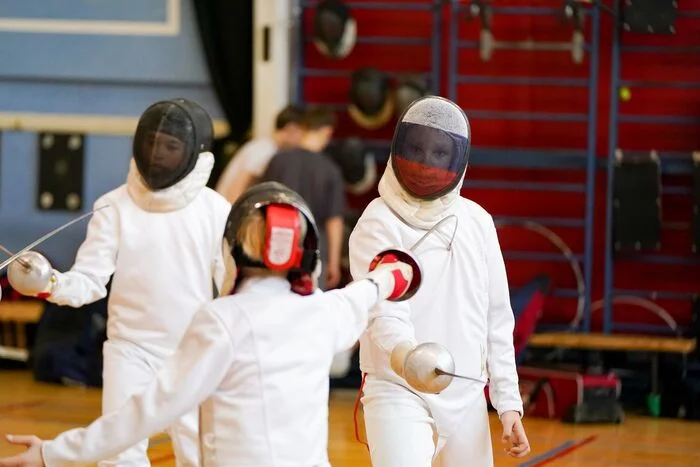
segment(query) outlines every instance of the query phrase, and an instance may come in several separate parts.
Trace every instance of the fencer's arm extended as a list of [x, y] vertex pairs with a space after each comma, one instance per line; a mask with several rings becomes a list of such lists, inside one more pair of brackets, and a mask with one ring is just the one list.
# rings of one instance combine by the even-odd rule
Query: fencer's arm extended
[[486, 254], [489, 283], [488, 334], [487, 340], [488, 350], [487, 364], [490, 379], [489, 386], [489, 396], [500, 417], [506, 411], [516, 411], [523, 415], [523, 405], [519, 390], [513, 338], [515, 321], [510, 302], [509, 290], [506, 269], [495, 226], [491, 218], [486, 233]]
[[234, 357], [234, 349], [228, 331], [215, 314], [205, 308], [195, 315], [176, 352], [166, 363], [151, 383], [139, 393], [129, 398], [121, 408], [99, 418], [87, 427], [72, 429], [43, 444], [42, 451], [46, 467], [66, 467], [78, 464], [93, 463], [114, 456], [143, 439], [163, 430], [180, 417], [200, 404], [215, 391], [225, 376]]
[[[349, 255], [350, 271], [353, 279], [358, 280], [367, 276], [370, 263], [377, 253], [388, 248], [401, 247], [401, 240], [398, 234], [394, 234], [387, 225], [386, 221], [378, 217], [374, 217], [366, 213], [358, 222], [349, 238]], [[409, 342], [414, 345], [416, 344], [414, 327], [410, 319], [410, 309], [406, 302], [393, 302], [385, 301], [373, 306], [369, 313], [368, 335], [389, 357], [397, 344], [404, 342]]]
[[[106, 286], [115, 270], [119, 241], [119, 221], [118, 212], [113, 207], [109, 206], [95, 212], [88, 223], [86, 237], [77, 252], [74, 264], [69, 271], [62, 273], [54, 270], [56, 284], [47, 300], [53, 303], [63, 306], [80, 307], [104, 298], [107, 294]], [[94, 205], [95, 209], [110, 203], [99, 199]]]
[[320, 299], [324, 308], [330, 311], [330, 317], [335, 334], [334, 351], [340, 352], [351, 348], [360, 337], [368, 325], [368, 312], [373, 305], [377, 304], [380, 298], [378, 286], [369, 280], [355, 281], [340, 289], [336, 289], [323, 293]]

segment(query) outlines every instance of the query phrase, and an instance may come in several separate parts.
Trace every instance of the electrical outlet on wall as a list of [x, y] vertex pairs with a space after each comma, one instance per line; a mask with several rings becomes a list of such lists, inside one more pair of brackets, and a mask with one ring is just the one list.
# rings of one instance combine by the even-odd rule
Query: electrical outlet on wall
[[36, 201], [39, 211], [81, 211], [83, 204], [84, 148], [85, 134], [74, 134], [50, 133], [38, 133], [39, 163], [39, 176]]

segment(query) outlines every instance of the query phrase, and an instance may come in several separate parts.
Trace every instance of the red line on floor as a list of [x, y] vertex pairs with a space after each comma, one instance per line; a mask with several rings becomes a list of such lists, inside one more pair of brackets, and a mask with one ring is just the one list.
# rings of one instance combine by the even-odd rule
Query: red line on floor
[[0, 405], [0, 411], [4, 411], [16, 409], [37, 407], [42, 405], [46, 402], [43, 400], [35, 400], [33, 401], [29, 401], [12, 403]]
[[594, 441], [597, 437], [596, 435], [592, 435], [567, 448], [562, 450], [558, 452], [552, 456], [541, 460], [541, 461], [531, 465], [530, 467], [538, 467], [543, 466], [563, 457], [580, 448]]

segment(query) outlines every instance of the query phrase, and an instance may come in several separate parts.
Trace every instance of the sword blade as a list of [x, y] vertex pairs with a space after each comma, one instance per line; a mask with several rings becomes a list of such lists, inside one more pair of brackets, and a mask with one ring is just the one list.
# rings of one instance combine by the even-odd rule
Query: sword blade
[[485, 384], [488, 382], [487, 381], [477, 378], [467, 376], [459, 375], [457, 374], [444, 371], [436, 367], [435, 372], [435, 373], [439, 375], [444, 375], [467, 380], [475, 382], [477, 382]]
[[72, 225], [92, 215], [96, 212], [109, 206], [108, 204], [95, 209], [76, 218], [51, 231], [25, 247], [0, 264], [0, 271], [1, 271], [20, 256], [27, 251], [42, 243], [63, 230]]
[[[14, 253], [2, 245], [0, 243], [0, 251], [4, 252], [6, 254], [11, 257], [15, 254]], [[28, 268], [30, 265], [24, 259], [18, 258], [17, 261], [23, 266]]]

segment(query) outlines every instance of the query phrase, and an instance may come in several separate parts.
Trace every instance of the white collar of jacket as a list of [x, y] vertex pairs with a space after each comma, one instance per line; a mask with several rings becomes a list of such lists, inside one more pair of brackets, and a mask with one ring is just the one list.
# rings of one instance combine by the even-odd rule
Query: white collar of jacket
[[454, 213], [457, 208], [463, 181], [457, 184], [453, 190], [440, 198], [428, 201], [418, 199], [411, 196], [402, 188], [393, 170], [390, 160], [378, 185], [378, 190], [381, 198], [388, 206], [393, 211], [406, 223], [414, 227], [422, 229], [430, 229], [440, 220]]
[[285, 292], [290, 292], [291, 286], [286, 278], [277, 276], [254, 276], [252, 277], [244, 278], [235, 293], [250, 292], [264, 292], [269, 294], [272, 291], [280, 293]]
[[193, 170], [184, 178], [174, 185], [163, 190], [153, 191], [146, 186], [132, 158], [130, 164], [127, 180], [127, 191], [134, 202], [142, 209], [149, 212], [169, 212], [178, 210], [188, 205], [206, 185], [210, 177], [214, 164], [214, 155], [210, 152], [204, 152], [199, 154], [198, 160]]

